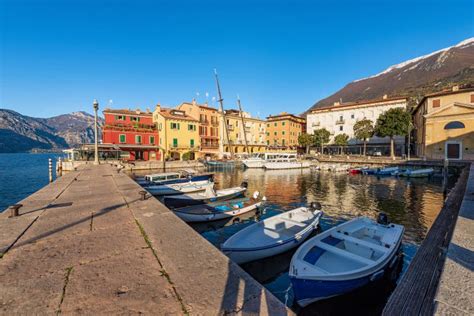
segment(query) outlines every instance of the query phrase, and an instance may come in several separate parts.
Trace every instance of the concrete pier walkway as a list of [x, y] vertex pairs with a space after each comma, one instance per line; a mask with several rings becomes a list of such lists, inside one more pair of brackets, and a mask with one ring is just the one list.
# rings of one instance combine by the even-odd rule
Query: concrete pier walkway
[[95, 166], [87, 165], [67, 174], [21, 202], [20, 217], [8, 218], [8, 212], [0, 213], [0, 313], [5, 314], [138, 314], [142, 313], [175, 315], [263, 314], [282, 315], [293, 314], [283, 304], [251, 277], [172, 213], [152, 196], [142, 201], [139, 193], [142, 189], [125, 174], [117, 173], [116, 169], [108, 165]]

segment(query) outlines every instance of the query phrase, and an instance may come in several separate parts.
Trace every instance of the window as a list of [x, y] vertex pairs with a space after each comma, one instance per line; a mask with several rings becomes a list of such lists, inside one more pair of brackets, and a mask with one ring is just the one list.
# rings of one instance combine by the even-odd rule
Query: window
[[126, 120], [126, 117], [123, 115], [115, 115], [115, 120], [119, 120], [124, 121]]
[[470, 97], [470, 102], [473, 103], [474, 103], [474, 94], [471, 94]]
[[171, 129], [175, 129], [179, 130], [180, 128], [180, 124], [178, 123], [172, 123], [170, 124], [171, 128]]
[[282, 126], [285, 126], [285, 122], [282, 122]]
[[119, 137], [119, 142], [122, 143], [126, 143], [126, 135], [124, 134], [120, 134]]
[[343, 116], [341, 114], [339, 117], [339, 121], [342, 121], [343, 120]]
[[155, 144], [155, 137], [154, 136], [150, 136], [150, 144]]
[[162, 129], [162, 123], [159, 123], [158, 126], [158, 130], [161, 131]]
[[444, 129], [460, 129], [465, 128], [465, 126], [462, 122], [456, 121], [452, 121], [445, 125]]
[[130, 117], [130, 120], [133, 122], [140, 122], [140, 117], [132, 117], [134, 116]]
[[140, 135], [136, 135], [135, 138], [135, 143], [137, 144], [141, 144], [142, 142], [142, 136]]
[[173, 147], [178, 147], [178, 139], [177, 138], [173, 138]]
[[267, 134], [265, 135], [270, 136], [270, 133], [268, 132], [265, 133]]
[[194, 148], [194, 139], [190, 139], [190, 147], [193, 148]]
[[282, 139], [282, 146], [285, 146], [285, 139]]
[[277, 122], [275, 122], [274, 124], [275, 128], [277, 126]]
[[285, 131], [282, 131], [282, 135], [285, 135]]
[[440, 107], [440, 99], [436, 99], [432, 101], [432, 104], [433, 108], [438, 107]]
[[342, 131], [343, 131], [343, 126], [339, 126], [339, 130]]
[[270, 127], [270, 124], [267, 124], [267, 127]]
[[188, 131], [196, 131], [196, 125], [192, 124], [188, 124]]
[[275, 130], [274, 135], [277, 136], [277, 132]]
[[353, 114], [351, 114], [351, 119], [354, 119], [355, 117], [355, 115]]

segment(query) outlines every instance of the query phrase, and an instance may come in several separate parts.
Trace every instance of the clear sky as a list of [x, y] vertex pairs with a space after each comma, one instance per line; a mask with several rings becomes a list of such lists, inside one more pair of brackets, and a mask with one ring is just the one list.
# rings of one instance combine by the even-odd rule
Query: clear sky
[[393, 64], [455, 44], [474, 35], [474, 1], [386, 1], [382, 0], [362, 1], [232, 1], [228, 0], [210, 1], [71, 0], [57, 1], [31, 0], [0, 0], [0, 108], [8, 108], [30, 116], [46, 117], [79, 110], [91, 112], [93, 99], [97, 98], [104, 109], [112, 99], [114, 108], [152, 108], [158, 103], [165, 106], [175, 106], [196, 96], [199, 102], [205, 102], [208, 91], [210, 104], [216, 92], [212, 69], [217, 68], [220, 76], [225, 108], [236, 107], [236, 94], [240, 95], [244, 109], [262, 117], [283, 111], [301, 113], [318, 100], [332, 94], [350, 81], [375, 74]]

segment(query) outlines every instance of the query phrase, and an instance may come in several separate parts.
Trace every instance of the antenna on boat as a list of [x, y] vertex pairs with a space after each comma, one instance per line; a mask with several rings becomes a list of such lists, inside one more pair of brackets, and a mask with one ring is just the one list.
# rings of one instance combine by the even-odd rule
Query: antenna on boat
[[231, 156], [232, 159], [234, 156], [231, 143], [230, 144], [228, 128], [227, 124], [226, 117], [223, 107], [223, 98], [222, 98], [220, 86], [218, 78], [217, 70], [215, 68], [214, 70], [215, 78], [217, 87], [218, 95], [218, 101], [220, 105], [221, 114], [222, 114], [223, 123], [225, 131], [227, 143], [229, 147], [229, 151]]
[[241, 119], [242, 123], [243, 132], [245, 144], [246, 151], [250, 156], [250, 153], [247, 140], [246, 131], [246, 127], [245, 123], [242, 109], [241, 104], [240, 98], [238, 94], [237, 95], [237, 102], [239, 109]]

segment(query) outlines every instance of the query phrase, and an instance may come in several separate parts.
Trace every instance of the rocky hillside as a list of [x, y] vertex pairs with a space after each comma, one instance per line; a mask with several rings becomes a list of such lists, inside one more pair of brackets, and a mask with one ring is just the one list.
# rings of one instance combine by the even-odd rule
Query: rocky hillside
[[[84, 143], [90, 143], [94, 141], [94, 134], [93, 129], [94, 119], [92, 115], [84, 112], [76, 112], [45, 119], [25, 116], [12, 110], [0, 109], [0, 152], [24, 152], [34, 150], [57, 150], [72, 147]], [[99, 123], [101, 125], [102, 119]]]
[[470, 38], [454, 46], [439, 50], [427, 55], [412, 59], [390, 67], [382, 72], [367, 78], [359, 79], [348, 84], [342, 89], [330, 96], [315, 103], [308, 111], [316, 107], [329, 106], [340, 100], [346, 102], [366, 100], [382, 98], [384, 94], [391, 96], [406, 96], [410, 98], [411, 105], [415, 104], [424, 94], [439, 91], [450, 87], [456, 84], [463, 85], [474, 84], [474, 38]]

